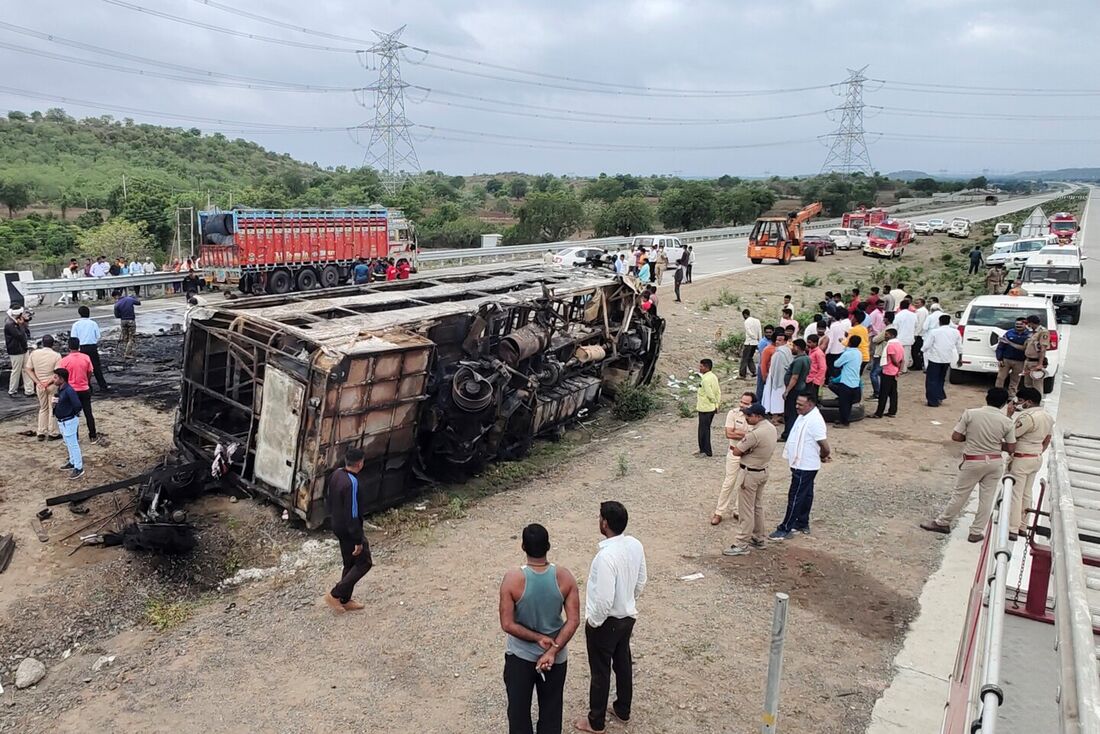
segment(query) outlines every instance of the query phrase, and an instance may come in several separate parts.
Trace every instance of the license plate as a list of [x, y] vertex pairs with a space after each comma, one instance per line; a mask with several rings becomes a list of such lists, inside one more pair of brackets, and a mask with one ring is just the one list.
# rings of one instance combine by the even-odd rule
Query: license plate
[[993, 361], [982, 360], [980, 363], [981, 369], [991, 371], [996, 371], [998, 368], [997, 362]]

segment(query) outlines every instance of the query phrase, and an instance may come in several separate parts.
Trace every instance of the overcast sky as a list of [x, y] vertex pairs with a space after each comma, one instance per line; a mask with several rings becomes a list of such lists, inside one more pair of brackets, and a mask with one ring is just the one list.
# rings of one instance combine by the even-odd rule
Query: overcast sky
[[[353, 2], [349, 0], [219, 0], [225, 4], [315, 30], [373, 40], [372, 29], [391, 30], [407, 23], [404, 42], [443, 54], [552, 75], [653, 89], [763, 91], [817, 86], [842, 81], [849, 67], [867, 66], [868, 77], [896, 82], [984, 87], [1094, 90], [1100, 2], [1075, 0], [1041, 4], [1019, 0], [908, 0], [884, 3], [867, 0], [380, 0]], [[651, 118], [707, 120], [818, 114], [843, 102], [830, 88], [757, 96], [702, 98], [615, 94], [614, 89], [514, 73], [411, 51], [400, 62], [405, 82], [432, 90], [409, 89], [405, 102], [415, 146], [421, 167], [463, 174], [504, 171], [590, 175], [603, 171], [689, 175], [817, 173], [828, 150], [817, 137], [838, 127], [824, 114], [733, 124], [647, 125], [612, 122], [558, 110]], [[869, 82], [865, 95], [868, 137], [872, 164], [883, 173], [898, 170], [1003, 172], [1100, 164], [1100, 94], [1063, 97], [922, 92]], [[15, 90], [151, 111], [112, 114], [143, 122], [251, 132], [239, 136], [320, 165], [362, 165], [366, 150], [346, 132], [254, 133], [256, 123], [338, 127], [373, 122], [374, 110], [360, 107], [353, 92], [313, 93], [234, 88], [141, 76], [36, 56], [0, 45], [0, 107], [27, 111], [61, 105], [78, 117], [111, 114], [113, 110], [21, 97]], [[124, 53], [222, 73], [307, 85], [354, 87], [375, 82], [378, 71], [364, 69], [354, 51], [326, 51], [241, 38], [127, 9], [105, 0], [53, 0], [47, 4], [7, 0], [0, 21]], [[366, 46], [262, 23], [190, 0], [123, 0], [138, 6], [245, 33], [346, 49]], [[138, 69], [158, 68], [77, 49], [0, 28], [0, 43]], [[438, 66], [559, 86], [585, 87], [596, 92], [514, 83], [417, 64], [425, 60]], [[227, 120], [221, 124], [171, 119], [157, 112]]]

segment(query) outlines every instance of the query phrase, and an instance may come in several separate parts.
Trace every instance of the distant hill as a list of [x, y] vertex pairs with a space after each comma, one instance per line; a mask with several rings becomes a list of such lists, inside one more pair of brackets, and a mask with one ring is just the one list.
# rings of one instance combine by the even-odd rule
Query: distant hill
[[920, 178], [934, 177], [922, 171], [912, 170], [903, 170], [899, 171], [896, 171], [886, 174], [887, 178], [905, 181], [911, 181]]
[[1041, 171], [1025, 171], [1012, 174], [1003, 178], [1024, 179], [1036, 179], [1057, 180], [1062, 179], [1077, 180], [1100, 181], [1100, 168], [1093, 167], [1091, 168], [1070, 168]]
[[273, 180], [308, 181], [327, 175], [325, 170], [267, 150], [255, 143], [241, 139], [232, 140], [220, 134], [203, 134], [200, 130], [166, 127], [115, 120], [109, 116], [76, 120], [57, 108], [43, 113], [10, 112], [6, 118], [0, 118], [0, 178], [25, 184], [31, 189], [33, 201], [58, 205], [65, 196], [68, 207], [84, 206], [85, 197], [91, 207], [104, 206], [110, 191], [121, 184], [122, 176], [156, 182], [171, 192], [242, 191]]

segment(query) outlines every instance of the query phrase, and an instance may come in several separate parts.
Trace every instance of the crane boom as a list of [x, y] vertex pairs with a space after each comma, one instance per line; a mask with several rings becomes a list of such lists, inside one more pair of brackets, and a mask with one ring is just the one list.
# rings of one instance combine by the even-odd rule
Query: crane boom
[[800, 225], [818, 215], [822, 210], [823, 206], [821, 202], [815, 202], [806, 206], [798, 212], [794, 212], [790, 216], [791, 223]]

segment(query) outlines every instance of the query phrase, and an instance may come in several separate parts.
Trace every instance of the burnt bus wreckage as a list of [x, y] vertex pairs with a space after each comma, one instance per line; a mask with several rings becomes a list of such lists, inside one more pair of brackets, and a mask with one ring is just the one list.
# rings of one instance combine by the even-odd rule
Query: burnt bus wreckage
[[523, 457], [536, 437], [556, 432], [594, 407], [603, 393], [623, 384], [645, 385], [653, 376], [665, 322], [641, 311], [638, 284], [589, 270], [524, 267], [489, 271], [455, 271], [435, 277], [243, 299], [219, 307], [193, 307], [185, 339], [180, 408], [175, 428], [176, 447], [190, 460], [209, 462], [236, 443], [225, 479], [277, 503], [316, 529], [326, 521], [325, 481], [350, 446], [363, 448], [368, 461], [359, 481], [364, 513], [395, 506], [418, 493], [417, 476], [450, 480], [468, 477], [490, 461]]

